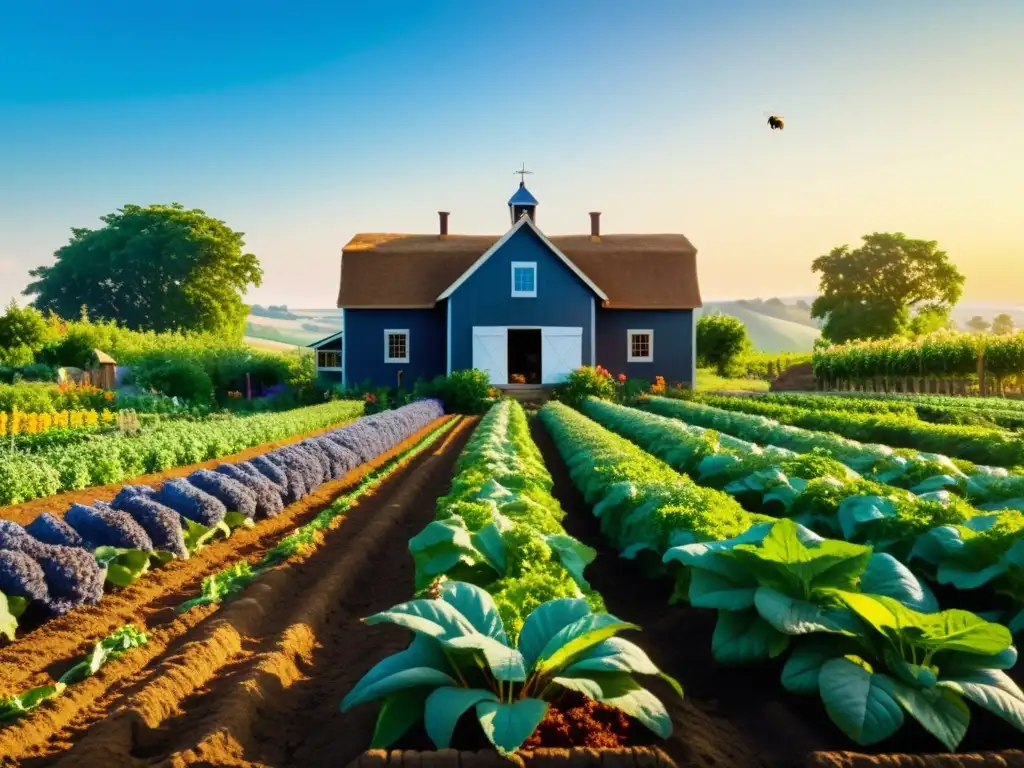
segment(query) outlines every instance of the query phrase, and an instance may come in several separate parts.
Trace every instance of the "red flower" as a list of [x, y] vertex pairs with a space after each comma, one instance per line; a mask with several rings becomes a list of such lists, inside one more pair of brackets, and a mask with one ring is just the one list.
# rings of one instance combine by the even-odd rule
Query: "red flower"
[[377, 400], [375, 395], [372, 393], [367, 393], [364, 398], [367, 403], [376, 403]]
[[627, 381], [627, 377], [624, 373], [620, 373], [617, 377], [618, 382], [620, 383], [624, 383]]

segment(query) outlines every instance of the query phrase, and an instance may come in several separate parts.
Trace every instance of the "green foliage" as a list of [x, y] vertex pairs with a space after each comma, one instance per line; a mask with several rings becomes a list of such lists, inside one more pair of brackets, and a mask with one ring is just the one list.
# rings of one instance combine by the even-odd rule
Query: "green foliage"
[[700, 394], [697, 401], [719, 408], [766, 416], [790, 425], [818, 431], [836, 433], [854, 440], [877, 443], [957, 457], [980, 464], [1008, 467], [1024, 465], [1024, 443], [1015, 436], [1000, 429], [961, 425], [925, 423], [907, 415], [858, 413], [844, 410], [814, 410], [762, 401], [747, 397], [735, 397]]
[[362, 403], [333, 402], [282, 413], [263, 414], [204, 422], [163, 422], [134, 439], [116, 434], [98, 436], [87, 442], [41, 449], [34, 453], [0, 453], [0, 505], [13, 504], [66, 491], [115, 483], [144, 474], [196, 463], [233, 454], [254, 446], [333, 425], [356, 417], [362, 413]]
[[1015, 323], [1012, 317], [1008, 314], [1004, 313], [1000, 313], [994, 317], [991, 328], [992, 335], [1005, 335], [1013, 333], [1015, 329]]
[[945, 306], [938, 307], [927, 307], [918, 312], [910, 321], [907, 330], [911, 336], [925, 336], [943, 330], [953, 330], [955, 325], [949, 316], [950, 308]]
[[725, 314], [705, 314], [698, 320], [696, 330], [697, 357], [702, 365], [713, 367], [719, 375], [729, 375], [744, 352], [750, 348], [750, 342], [744, 324], [738, 319]]
[[168, 359], [155, 364], [139, 366], [134, 373], [134, 380], [137, 386], [160, 393], [167, 397], [183, 399], [200, 406], [210, 405], [213, 395], [213, 380], [199, 364], [188, 359]]
[[576, 408], [585, 400], [590, 397], [602, 399], [612, 399], [615, 394], [615, 386], [610, 373], [601, 367], [583, 366], [571, 372], [565, 381], [555, 387], [553, 394], [554, 399]]
[[255, 256], [243, 251], [243, 235], [198, 209], [186, 210], [181, 204], [146, 206], [128, 205], [101, 218], [104, 224], [101, 229], [73, 228], [71, 241], [55, 253], [56, 264], [38, 267], [29, 273], [35, 278], [24, 293], [35, 296], [35, 307], [71, 318], [85, 305], [95, 318], [116, 321], [132, 329], [163, 331], [207, 331], [240, 341], [248, 312], [241, 298], [250, 285], [261, 285], [262, 271]]
[[486, 589], [497, 603], [503, 622], [513, 636], [517, 635], [531, 609], [551, 598], [583, 598], [590, 589], [582, 572], [597, 553], [568, 536], [560, 524], [564, 513], [551, 494], [552, 481], [529, 434], [529, 426], [521, 405], [507, 399], [492, 406], [474, 432], [456, 466], [450, 493], [437, 500], [437, 518], [408, 543], [416, 565], [416, 587], [422, 591], [441, 575], [472, 582]]
[[476, 369], [455, 371], [446, 376], [439, 376], [429, 382], [418, 381], [414, 386], [414, 395], [416, 399], [435, 398], [440, 399], [444, 405], [446, 412], [474, 415], [483, 413], [491, 403], [489, 378], [487, 373]]
[[[382, 700], [373, 747], [386, 748], [399, 739], [413, 724], [422, 721], [429, 738], [437, 749], [449, 749], [458, 720], [472, 708], [484, 734], [502, 756], [512, 754], [530, 737], [547, 713], [549, 700], [570, 689], [624, 711], [663, 739], [671, 735], [672, 723], [663, 703], [635, 681], [634, 674], [656, 675], [661, 673], [639, 647], [616, 636], [620, 631], [638, 628], [606, 613], [593, 613], [585, 600], [560, 599], [544, 602], [528, 615], [517, 641], [509, 637], [493, 599], [486, 591], [470, 583], [448, 582], [438, 587], [436, 598], [413, 600], [364, 619], [367, 624], [391, 623], [411, 630], [417, 635], [408, 648], [379, 662], [350, 690], [341, 704], [342, 712], [367, 701]], [[665, 675], [681, 694], [679, 685]]]
[[9, 366], [26, 366], [32, 363], [36, 354], [43, 346], [52, 334], [51, 329], [39, 311], [31, 307], [21, 308], [12, 300], [0, 318], [0, 365]]
[[947, 311], [960, 299], [964, 278], [950, 260], [947, 253], [939, 249], [937, 242], [911, 239], [900, 233], [875, 233], [863, 236], [863, 245], [852, 250], [846, 245], [838, 246], [813, 261], [812, 270], [820, 275], [820, 296], [812, 303], [811, 316], [823, 320], [822, 337], [838, 344], [852, 339], [883, 338], [902, 333], [909, 324], [911, 307], [926, 311]]

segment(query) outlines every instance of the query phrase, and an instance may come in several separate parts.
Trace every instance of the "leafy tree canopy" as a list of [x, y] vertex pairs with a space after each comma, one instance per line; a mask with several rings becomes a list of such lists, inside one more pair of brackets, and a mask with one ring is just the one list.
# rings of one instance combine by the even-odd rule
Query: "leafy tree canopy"
[[1015, 327], [1015, 323], [1013, 319], [1009, 314], [1002, 313], [995, 316], [992, 323], [991, 330], [993, 334], [1003, 335], [1013, 333]]
[[950, 261], [947, 253], [939, 249], [936, 241], [910, 239], [902, 233], [874, 233], [862, 237], [863, 244], [855, 250], [846, 245], [836, 247], [813, 262], [812, 270], [820, 275], [820, 295], [811, 306], [811, 316], [823, 320], [822, 334], [830, 342], [839, 343], [851, 340], [892, 336], [908, 330], [912, 309], [922, 312], [949, 311], [961, 296], [964, 277]]
[[50, 310], [63, 317], [75, 317], [84, 305], [94, 320], [112, 320], [134, 330], [173, 331], [210, 331], [240, 338], [244, 331], [248, 310], [241, 297], [250, 285], [260, 286], [263, 274], [255, 255], [243, 252], [243, 235], [198, 209], [187, 210], [180, 204], [143, 206], [129, 205], [101, 218], [105, 226], [99, 229], [73, 228], [71, 241], [55, 253], [56, 264], [36, 268], [29, 273], [35, 278], [24, 294], [36, 297], [33, 304], [41, 311]]
[[716, 313], [703, 315], [697, 323], [696, 332], [697, 354], [702, 364], [714, 367], [720, 375], [727, 375], [729, 367], [751, 346], [744, 324], [737, 318], [727, 315]]
[[31, 307], [20, 308], [13, 299], [0, 317], [0, 364], [17, 366], [31, 364], [35, 355], [56, 333], [40, 312]]
[[965, 323], [966, 327], [972, 331], [979, 333], [983, 333], [989, 330], [992, 324], [980, 316], [974, 316]]
[[942, 329], [955, 330], [955, 322], [950, 318], [949, 309], [945, 307], [939, 307], [929, 306], [918, 312], [909, 322], [908, 331], [913, 336], [927, 335]]

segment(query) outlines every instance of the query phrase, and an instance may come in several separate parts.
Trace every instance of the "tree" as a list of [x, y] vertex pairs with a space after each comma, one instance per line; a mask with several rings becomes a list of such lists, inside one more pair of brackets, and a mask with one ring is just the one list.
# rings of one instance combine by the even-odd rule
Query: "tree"
[[811, 305], [811, 316], [823, 320], [822, 334], [829, 342], [840, 343], [849, 340], [892, 336], [907, 331], [913, 309], [919, 312], [944, 309], [948, 312], [960, 297], [965, 278], [950, 261], [947, 253], [939, 249], [937, 242], [911, 239], [900, 233], [874, 233], [863, 236], [862, 246], [851, 250], [848, 245], [838, 246], [812, 262], [812, 270], [820, 275], [820, 295]]
[[100, 219], [106, 224], [101, 229], [73, 228], [70, 242], [55, 253], [56, 263], [30, 271], [35, 279], [23, 293], [35, 296], [34, 305], [40, 310], [50, 310], [64, 317], [74, 317], [84, 305], [94, 320], [114, 320], [130, 329], [162, 331], [211, 331], [239, 338], [243, 335], [248, 310], [241, 297], [250, 285], [260, 286], [263, 274], [255, 255], [243, 252], [243, 234], [197, 209], [187, 210], [180, 204], [147, 206], [128, 205]]
[[702, 316], [697, 323], [696, 332], [697, 355], [702, 365], [714, 367], [720, 375], [727, 375], [728, 369], [750, 345], [745, 326], [738, 318], [722, 314], [716, 313]]
[[35, 355], [54, 334], [51, 327], [40, 312], [31, 307], [20, 308], [13, 299], [8, 305], [5, 312], [0, 318], [0, 364], [17, 366], [31, 364], [34, 360]]
[[1015, 323], [1013, 319], [1009, 314], [1001, 313], [993, 319], [991, 330], [993, 334], [1004, 335], [1013, 333], [1015, 328]]
[[928, 307], [917, 313], [910, 321], [908, 328], [910, 334], [914, 336], [926, 335], [942, 329], [952, 330], [956, 326], [949, 315], [949, 310], [945, 308]]
[[979, 333], [983, 333], [989, 330], [991, 324], [980, 316], [974, 316], [966, 323], [966, 327], [975, 332]]

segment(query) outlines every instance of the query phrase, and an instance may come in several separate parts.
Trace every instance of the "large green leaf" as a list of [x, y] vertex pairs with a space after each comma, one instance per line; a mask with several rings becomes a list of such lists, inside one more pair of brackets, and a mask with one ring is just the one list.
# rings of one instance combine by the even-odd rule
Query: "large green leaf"
[[647, 675], [657, 675], [670, 684], [679, 695], [683, 697], [683, 690], [680, 684], [672, 677], [660, 671], [641, 648], [628, 640], [616, 637], [611, 637], [577, 656], [575, 661], [566, 668], [562, 674], [569, 675], [597, 672], [626, 672]]
[[492, 522], [473, 534], [471, 538], [474, 549], [483, 555], [487, 562], [501, 577], [507, 573], [507, 550], [499, 527], [497, 523]]
[[437, 638], [448, 638], [477, 633], [472, 624], [457, 608], [442, 600], [426, 599], [417, 599], [400, 604], [388, 610], [363, 619], [366, 624], [390, 623], [407, 628], [419, 634]]
[[574, 659], [579, 654], [622, 631], [630, 629], [640, 630], [639, 626], [619, 619], [609, 614], [589, 614], [564, 627], [553, 636], [544, 647], [535, 668], [537, 673], [544, 674], [560, 669]]
[[365, 690], [376, 683], [401, 671], [418, 668], [432, 668], [447, 673], [449, 666], [442, 650], [436, 641], [428, 637], [417, 635], [407, 649], [387, 657], [376, 664], [367, 672], [346, 696], [341, 706], [343, 712], [357, 704], [374, 698], [363, 694]]
[[586, 566], [593, 562], [597, 554], [596, 550], [565, 534], [552, 534], [545, 536], [545, 541], [551, 548], [558, 558], [562, 565], [582, 589], [588, 589], [589, 585], [584, 576], [584, 570]]
[[130, 585], [149, 569], [151, 552], [142, 550], [117, 548], [109, 546], [96, 548], [94, 555], [99, 565], [106, 567], [106, 580], [116, 586], [125, 587]]
[[897, 509], [895, 504], [891, 499], [880, 496], [851, 496], [843, 500], [836, 512], [844, 538], [849, 540], [855, 536], [861, 526], [873, 521], [893, 517], [897, 514]]
[[432, 689], [428, 687], [401, 690], [385, 696], [382, 702], [371, 741], [370, 749], [386, 749], [397, 741], [416, 723], [423, 719], [425, 702]]
[[847, 634], [855, 634], [856, 624], [849, 612], [842, 610], [827, 610], [810, 601], [795, 599], [769, 587], [759, 587], [756, 591], [754, 600], [756, 609], [760, 616], [779, 632], [792, 636], [823, 632]]
[[754, 594], [757, 590], [756, 582], [738, 584], [728, 578], [713, 571], [695, 568], [691, 570], [688, 595], [690, 603], [695, 607], [710, 608], [735, 611], [754, 606]]
[[860, 580], [860, 591], [869, 594], [882, 595], [894, 599], [915, 610], [927, 613], [938, 611], [938, 602], [932, 592], [914, 576], [910, 570], [888, 553], [874, 553], [869, 559], [867, 567]]
[[550, 640], [561, 630], [591, 613], [590, 605], [584, 599], [563, 598], [545, 602], [532, 611], [524, 622], [518, 641], [518, 648], [522, 654], [528, 669], [532, 669]]
[[718, 617], [712, 638], [712, 650], [714, 658], [719, 662], [725, 664], [744, 664], [776, 657], [785, 651], [789, 643], [789, 637], [768, 624], [753, 608], [741, 611], [719, 611]]
[[741, 544], [722, 554], [741, 562], [757, 579], [758, 583], [796, 597], [808, 598], [815, 589], [855, 589], [861, 575], [866, 569], [871, 552], [870, 548], [845, 542], [817, 537], [788, 518], [775, 523], [759, 545]]
[[0, 696], [0, 724], [11, 722], [29, 713], [43, 702], [59, 695], [65, 690], [66, 685], [59, 682], [53, 685], [39, 686], [21, 694]]
[[451, 739], [457, 724], [462, 715], [472, 707], [481, 702], [487, 701], [498, 702], [498, 698], [492, 691], [481, 689], [469, 689], [458, 687], [442, 687], [434, 690], [426, 700], [424, 711], [424, 721], [426, 732], [437, 749], [446, 749], [450, 747]]
[[95, 643], [88, 656], [82, 661], [68, 669], [58, 680], [63, 684], [70, 684], [79, 682], [90, 676], [95, 675], [104, 664], [111, 660], [117, 659], [130, 649], [142, 646], [148, 642], [147, 634], [139, 630], [132, 624], [122, 626], [103, 639]]
[[491, 701], [484, 701], [476, 704], [476, 713], [484, 733], [500, 754], [507, 755], [516, 751], [536, 729], [547, 713], [548, 703], [538, 699], [528, 698], [509, 703], [502, 703]]
[[910, 644], [932, 651], [957, 651], [985, 655], [999, 654], [1012, 644], [1012, 636], [1007, 628], [984, 620], [971, 612], [954, 609], [928, 614], [915, 611], [890, 598], [846, 592], [836, 592], [841, 600], [862, 619], [891, 640], [896, 646]]
[[213, 526], [208, 527], [187, 518], [181, 517], [185, 545], [188, 552], [193, 553], [209, 543], [219, 534], [226, 538], [231, 537], [231, 529], [222, 520]]
[[496, 679], [507, 682], [521, 682], [527, 680], [527, 670], [521, 653], [517, 650], [500, 641], [482, 634], [478, 633], [440, 640], [445, 647], [462, 651], [473, 650], [481, 652], [492, 673]]
[[666, 738], [671, 735], [672, 729], [671, 719], [664, 705], [659, 699], [644, 688], [627, 672], [591, 672], [572, 676], [564, 675], [553, 678], [553, 682], [570, 689], [578, 691], [591, 698], [617, 708], [638, 721], [661, 738]]
[[965, 735], [970, 722], [970, 711], [961, 698], [952, 690], [940, 688], [924, 689], [913, 687], [897, 679], [887, 677], [888, 692], [903, 708], [929, 732], [942, 742], [949, 751], [955, 751]]
[[825, 661], [819, 672], [819, 693], [830, 717], [843, 732], [857, 743], [865, 746], [880, 742], [897, 732], [904, 722], [903, 710], [890, 693], [889, 678], [875, 673], [862, 662], [847, 657]]
[[502, 620], [492, 596], [482, 588], [470, 583], [449, 581], [444, 583], [441, 588], [441, 599], [458, 610], [478, 632], [507, 645], [508, 639]]
[[974, 703], [1000, 717], [1019, 730], [1024, 731], [1024, 693], [1004, 671], [993, 670], [979, 670], [967, 675], [940, 679], [937, 685], [955, 691]]
[[342, 701], [341, 708], [343, 712], [360, 703], [383, 697], [402, 690], [424, 687], [433, 688], [446, 685], [456, 685], [456, 681], [447, 674], [431, 667], [415, 667], [401, 670], [373, 682], [358, 690], [354, 690]]
[[781, 683], [786, 690], [796, 694], [817, 695], [819, 691], [819, 676], [821, 668], [826, 662], [842, 655], [837, 646], [837, 639], [820, 635], [806, 638], [800, 641], [789, 655], [781, 673]]

